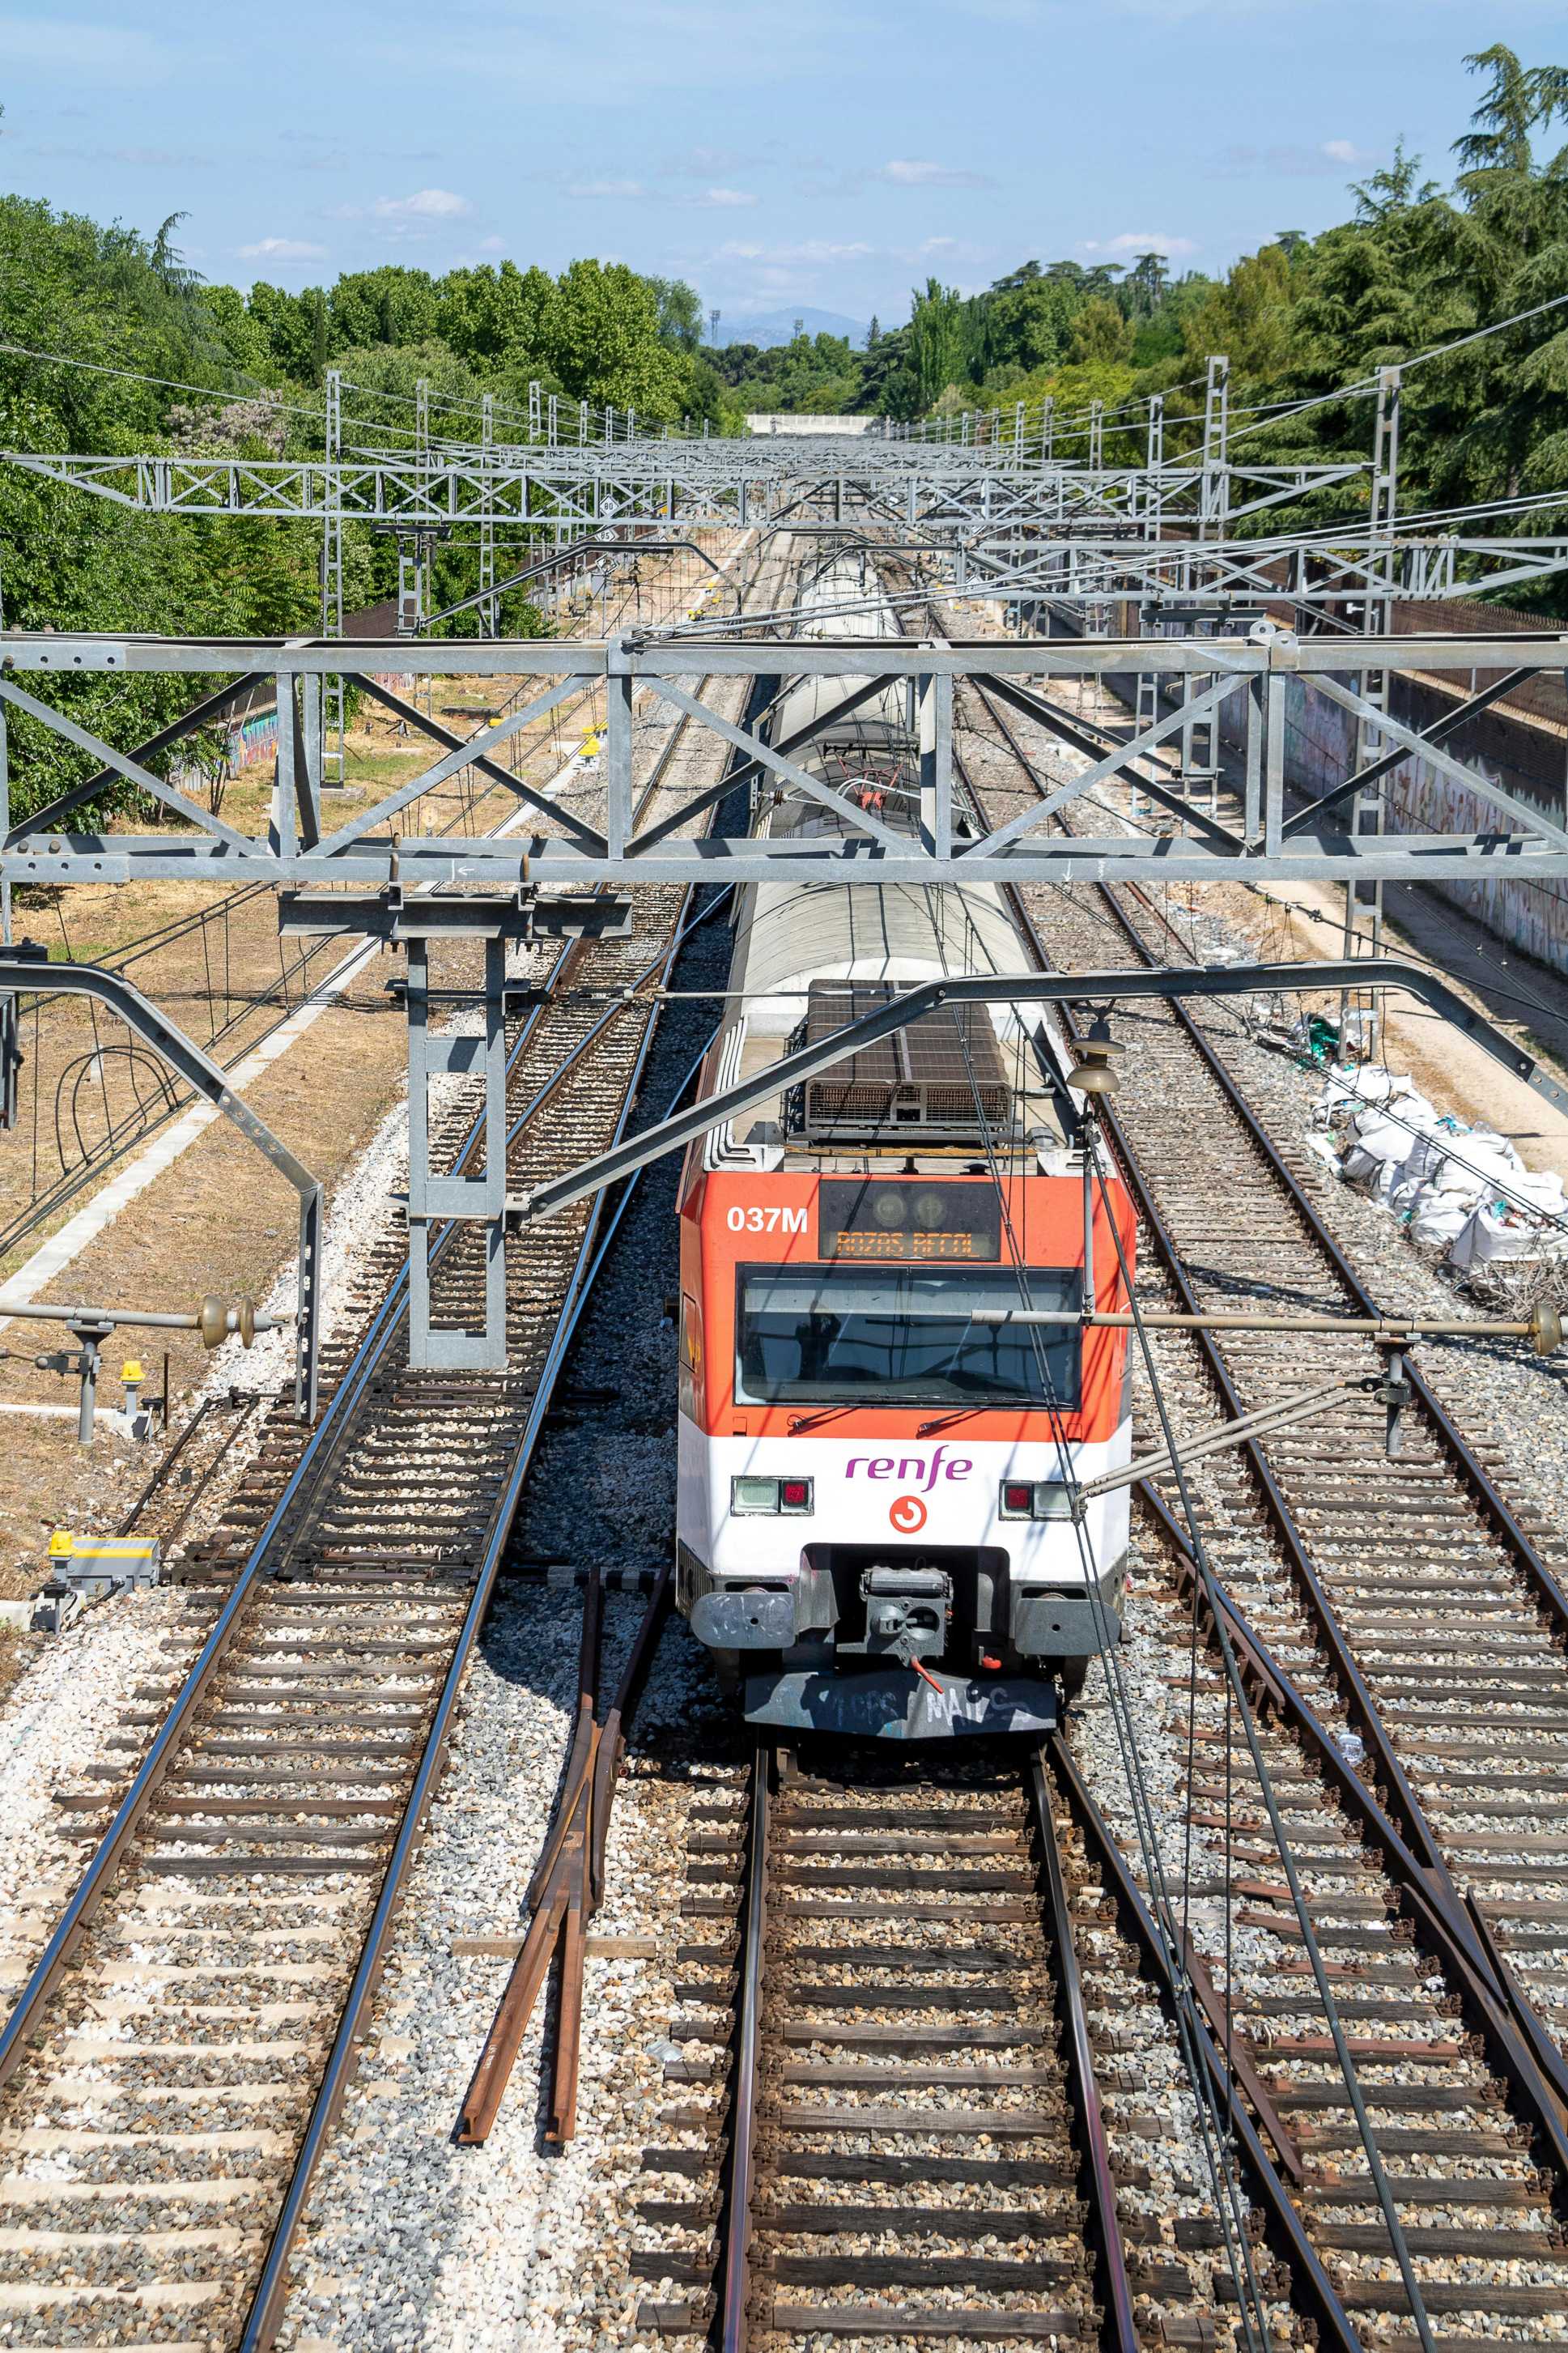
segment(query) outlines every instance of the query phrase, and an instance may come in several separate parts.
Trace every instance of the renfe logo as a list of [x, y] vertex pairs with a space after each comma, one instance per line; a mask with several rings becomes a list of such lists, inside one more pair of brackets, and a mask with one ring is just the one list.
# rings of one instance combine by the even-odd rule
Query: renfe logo
[[962, 1457], [946, 1458], [947, 1449], [939, 1443], [930, 1460], [929, 1468], [923, 1456], [849, 1458], [846, 1476], [852, 1481], [859, 1469], [864, 1471], [867, 1480], [877, 1481], [896, 1476], [900, 1482], [914, 1482], [929, 1493], [941, 1476], [952, 1481], [965, 1478], [973, 1468], [973, 1459]]
[[897, 1499], [889, 1508], [889, 1516], [890, 1524], [897, 1531], [905, 1534], [915, 1534], [924, 1525], [927, 1518], [927, 1507], [919, 1495], [908, 1494]]

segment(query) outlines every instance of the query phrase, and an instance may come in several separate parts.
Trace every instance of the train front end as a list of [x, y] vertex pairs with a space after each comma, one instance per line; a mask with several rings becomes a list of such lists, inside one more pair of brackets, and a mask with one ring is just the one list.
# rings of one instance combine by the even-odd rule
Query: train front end
[[[1087, 1660], [1117, 1637], [1128, 1528], [1128, 1490], [1079, 1501], [1079, 1487], [1129, 1458], [1124, 1333], [1084, 1324], [1083, 1185], [1073, 1176], [902, 1174], [702, 1174], [688, 1194], [682, 1219], [679, 1601], [753, 1724], [904, 1735], [1049, 1728], [1060, 1682], [1075, 1688]], [[1131, 1259], [1131, 1213], [1120, 1187], [1096, 1201], [1091, 1277], [1101, 1307], [1119, 1300], [1118, 1245]], [[1018, 1311], [1070, 1320], [1023, 1323]]]

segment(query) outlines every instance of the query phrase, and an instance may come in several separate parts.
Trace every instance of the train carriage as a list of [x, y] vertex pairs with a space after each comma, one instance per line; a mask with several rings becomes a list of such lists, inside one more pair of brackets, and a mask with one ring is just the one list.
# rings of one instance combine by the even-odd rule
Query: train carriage
[[[1082, 1323], [1085, 1303], [1115, 1308], [1133, 1254], [1132, 1208], [1120, 1183], [1085, 1183], [1064, 1051], [1035, 1007], [943, 1008], [703, 1137], [689, 1153], [680, 1187], [678, 1602], [752, 1724], [906, 1737], [1047, 1727], [1091, 1655], [1117, 1637], [1128, 1528], [1127, 1489], [1082, 1501], [1078, 1486], [1131, 1457], [1126, 1333]], [[1005, 976], [1033, 968], [1017, 923], [994, 888], [760, 884], [738, 893], [727, 1022], [704, 1068], [706, 1092], [751, 1076], [910, 986], [960, 972]], [[815, 743], [808, 766], [839, 793], [874, 799], [885, 825], [913, 824], [908, 714], [889, 691]], [[792, 790], [760, 799], [753, 829], [773, 837], [838, 828], [836, 813]], [[814, 718], [805, 688], [784, 697], [773, 717], [781, 739]], [[842, 562], [821, 574], [819, 600], [855, 575]], [[859, 681], [832, 681], [835, 702]]]

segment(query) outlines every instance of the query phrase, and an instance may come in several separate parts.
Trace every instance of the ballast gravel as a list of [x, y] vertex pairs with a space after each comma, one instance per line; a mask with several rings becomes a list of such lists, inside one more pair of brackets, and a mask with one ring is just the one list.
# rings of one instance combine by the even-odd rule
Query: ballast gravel
[[[682, 2137], [656, 2120], [679, 2090], [666, 2086], [685, 1828], [692, 1801], [738, 1786], [735, 1731], [701, 1654], [677, 1622], [667, 1629], [648, 1680], [612, 1824], [605, 1906], [592, 1935], [647, 1949], [589, 1952], [578, 2137], [562, 2153], [543, 2149], [537, 2010], [494, 2133], [482, 2149], [456, 2147], [452, 2126], [510, 1963], [453, 1950], [455, 1942], [516, 1933], [528, 1877], [545, 1835], [574, 1706], [582, 1597], [573, 1585], [521, 1578], [502, 1588], [465, 1695], [461, 1728], [413, 1878], [363, 2063], [319, 2177], [279, 2345], [289, 2348], [534, 2348], [599, 2353], [657, 2343], [635, 2326], [642, 2288], [629, 2276], [643, 2146]], [[634, 1202], [567, 1372], [565, 1424], [546, 1432], [513, 1543], [521, 1559], [634, 1570], [665, 1558], [673, 1520], [673, 1175], [652, 1174]], [[22, 1905], [78, 1852], [60, 1840], [53, 1794], [67, 1769], [102, 1751], [135, 1680], [167, 1680], [176, 1597], [158, 1592], [102, 1604], [44, 1648], [0, 1712], [0, 1968], [15, 1981], [50, 1916]], [[1489, 1419], [1507, 1450], [1504, 1487], [1567, 1534], [1568, 1433], [1563, 1368], [1507, 1342], [1459, 1354], [1426, 1343], [1421, 1360], [1468, 1426]], [[1132, 1592], [1121, 1658], [1163, 1854], [1176, 1877], [1187, 1846], [1184, 1742], [1171, 1726], [1170, 1649], [1158, 1610], [1142, 1593], [1135, 1524]], [[1325, 1175], [1313, 1200], [1382, 1306], [1471, 1314], [1478, 1303], [1417, 1257], [1381, 1209]], [[1143, 2092], [1110, 2097], [1164, 2119], [1148, 2189], [1126, 2193], [1128, 2208], [1159, 2217], [1208, 2211], [1204, 2135], [1186, 2084], [1163, 2063]], [[327, 1230], [328, 1316], [342, 1313], [405, 1166], [401, 1113], [392, 1113], [338, 1194]], [[1204, 1017], [1245, 1092], [1285, 1146], [1306, 1147], [1317, 1079], [1255, 1044], [1233, 1012]], [[1101, 1806], [1132, 1841], [1124, 1750], [1097, 1669], [1078, 1717], [1074, 1746]], [[290, 1368], [289, 1335], [218, 1352], [210, 1385], [281, 1386]], [[649, 1117], [697, 1048], [708, 1008], [672, 1009], [646, 1092]], [[606, 1683], [641, 1614], [641, 1599], [612, 1593], [606, 1604]], [[1265, 1975], [1281, 1949], [1266, 1932], [1237, 1926], [1232, 1947], [1238, 1975]], [[1210, 1834], [1194, 1832], [1193, 1862], [1222, 1864]], [[1205, 953], [1227, 952], [1225, 926], [1202, 923]], [[716, 971], [726, 935], [708, 926]], [[272, 1295], [291, 1297], [291, 1268]]]
[[[172, 1588], [135, 1589], [91, 1604], [59, 1635], [28, 1634], [24, 1671], [0, 1702], [0, 2010], [10, 2004], [44, 1947], [57, 1913], [89, 1852], [55, 1800], [58, 1790], [92, 1788], [83, 1770], [89, 1763], [115, 1763], [129, 1785], [152, 1727], [121, 1728], [121, 1718], [139, 1684], [174, 1691], [197, 1641], [184, 1597]], [[406, 1183], [407, 1113], [401, 1103], [388, 1113], [336, 1190], [324, 1227], [322, 1338], [335, 1336], [353, 1314], [364, 1271], [386, 1229], [389, 1205]], [[249, 1351], [236, 1335], [215, 1351], [199, 1398], [223, 1398], [231, 1387], [268, 1396], [289, 1386], [293, 1370], [293, 1331], [277, 1327], [258, 1334]], [[151, 1449], [114, 1456], [104, 1449], [96, 1533], [111, 1533], [156, 1460]], [[183, 1541], [197, 1535], [220, 1517], [223, 1501], [265, 1434], [259, 1412], [238, 1428], [223, 1470], [184, 1532]], [[297, 1262], [288, 1261], [262, 1304], [269, 1311], [291, 1308], [296, 1292]], [[463, 1082], [460, 1077], [432, 1082], [436, 1113]], [[122, 1786], [104, 1778], [98, 1783], [107, 1796]], [[526, 960], [541, 952], [513, 951]]]

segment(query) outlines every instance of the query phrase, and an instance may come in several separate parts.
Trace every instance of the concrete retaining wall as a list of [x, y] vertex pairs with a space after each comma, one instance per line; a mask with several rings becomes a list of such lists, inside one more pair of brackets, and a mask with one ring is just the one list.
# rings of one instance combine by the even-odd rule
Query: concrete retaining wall
[[[1568, 811], [1568, 739], [1550, 726], [1510, 719], [1496, 705], [1445, 741], [1445, 750], [1562, 825]], [[1568, 882], [1518, 882], [1500, 877], [1475, 884], [1429, 884], [1498, 936], [1558, 971], [1568, 975]], [[1354, 717], [1297, 678], [1287, 681], [1285, 767], [1289, 788], [1314, 797], [1346, 779], [1354, 759], [1356, 727]], [[1389, 830], [1414, 833], [1515, 832], [1521, 829], [1511, 819], [1415, 754], [1410, 754], [1387, 777]], [[1428, 727], [1472, 691], [1469, 679], [1456, 679], [1453, 692], [1407, 677], [1394, 680], [1390, 714], [1415, 731]], [[1226, 744], [1239, 751], [1245, 737], [1245, 699], [1240, 691], [1221, 705], [1221, 733]], [[1131, 704], [1136, 691], [1131, 679], [1113, 681]]]

